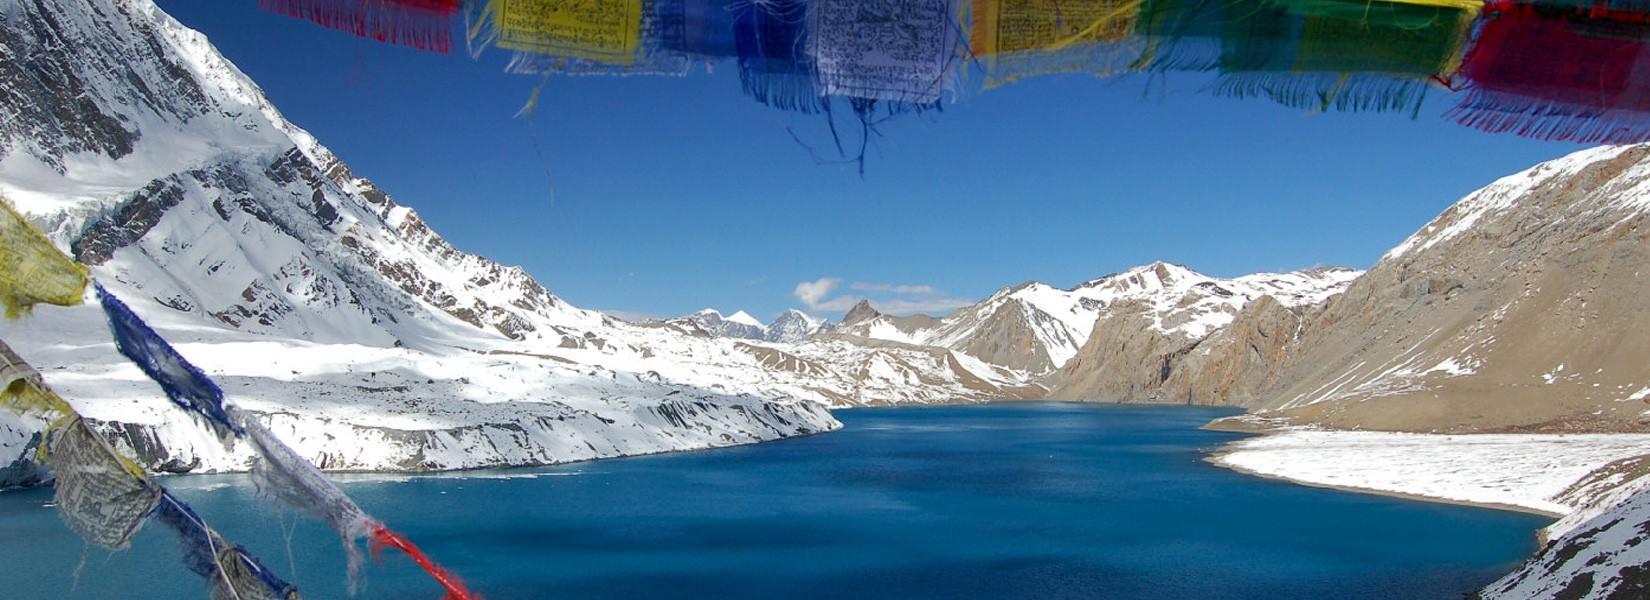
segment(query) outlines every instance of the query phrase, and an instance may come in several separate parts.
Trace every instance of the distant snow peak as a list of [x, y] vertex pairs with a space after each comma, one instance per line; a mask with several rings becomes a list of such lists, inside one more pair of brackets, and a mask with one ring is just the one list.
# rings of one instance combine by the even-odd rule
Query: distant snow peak
[[1203, 281], [1209, 278], [1185, 266], [1161, 261], [1157, 261], [1150, 264], [1132, 268], [1119, 273], [1114, 273], [1077, 286], [1077, 289], [1101, 287], [1107, 288], [1117, 293], [1141, 293], [1172, 288], [1186, 283]]
[[816, 318], [795, 309], [788, 309], [767, 326], [766, 340], [771, 342], [784, 343], [797, 343], [812, 335], [830, 331], [833, 326], [828, 320]]
[[740, 310], [725, 319], [729, 322], [761, 328], [767, 327], [755, 318], [742, 310]]
[[686, 319], [695, 324], [706, 333], [714, 337], [736, 338], [760, 340], [765, 337], [765, 327], [747, 314], [742, 311], [737, 312], [733, 318], [725, 318], [718, 310], [707, 308], [693, 314]]
[[733, 315], [724, 317], [717, 309], [706, 308], [684, 319], [713, 337], [747, 339], [783, 343], [796, 343], [809, 336], [830, 329], [829, 321], [818, 319], [791, 308], [766, 326], [743, 310], [736, 311]]
[[1251, 301], [1269, 295], [1287, 307], [1315, 302], [1340, 292], [1359, 272], [1347, 269], [1319, 269], [1283, 274], [1260, 274], [1231, 279], [1213, 279], [1184, 266], [1157, 262], [1093, 280], [1065, 291], [1033, 280], [998, 290], [987, 299], [939, 318], [922, 315], [899, 317], [883, 315], [864, 303], [852, 309], [834, 333], [893, 343], [946, 348], [991, 365], [1017, 372], [1026, 383], [1037, 382], [1065, 366], [1087, 343], [1101, 320], [1140, 322], [1147, 330], [1187, 341], [1200, 340], [1232, 322], [1238, 312]]

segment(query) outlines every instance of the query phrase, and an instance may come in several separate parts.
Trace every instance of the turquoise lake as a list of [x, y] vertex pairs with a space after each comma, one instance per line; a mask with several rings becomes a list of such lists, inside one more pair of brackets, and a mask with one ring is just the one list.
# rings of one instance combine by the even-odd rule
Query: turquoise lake
[[[364, 509], [406, 535], [489, 599], [546, 598], [750, 598], [1457, 599], [1508, 571], [1535, 550], [1534, 530], [1551, 520], [1531, 515], [1324, 490], [1247, 476], [1209, 465], [1203, 458], [1236, 434], [1197, 430], [1198, 425], [1233, 411], [1221, 409], [1033, 403], [839, 411], [843, 431], [755, 446], [537, 468], [411, 476], [339, 475], [341, 485]], [[89, 550], [54, 514], [49, 489], [0, 493], [0, 596], [15, 599], [100, 598], [206, 598], [204, 583], [181, 566], [172, 534], [151, 522], [125, 552]], [[311, 599], [348, 597], [338, 537], [311, 518], [270, 509], [243, 476], [184, 476], [160, 480], [227, 538], [244, 545]], [[440, 598], [440, 589], [404, 557], [392, 551], [367, 569], [356, 598]]]

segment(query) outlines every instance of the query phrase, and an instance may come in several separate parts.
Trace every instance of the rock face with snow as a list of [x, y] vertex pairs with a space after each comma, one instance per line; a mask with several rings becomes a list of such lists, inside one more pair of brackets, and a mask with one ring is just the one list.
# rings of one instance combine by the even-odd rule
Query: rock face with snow
[[[520, 270], [462, 252], [448, 244], [414, 213], [350, 170], [305, 132], [283, 119], [258, 88], [205, 41], [145, 0], [24, 1], [0, 5], [0, 192], [223, 386], [232, 401], [266, 421], [286, 441], [327, 469], [435, 469], [532, 464], [745, 443], [830, 430], [839, 425], [822, 406], [823, 392], [804, 397], [786, 393], [796, 373], [761, 370], [762, 359], [667, 331], [629, 326], [563, 302]], [[43, 372], [48, 383], [149, 469], [173, 472], [244, 469], [248, 452], [210, 439], [115, 351], [97, 307], [41, 307], [29, 318], [0, 324], [0, 336]], [[17, 485], [40, 476], [19, 458], [38, 440], [39, 422], [9, 417], [0, 421], [0, 476]], [[861, 381], [815, 384], [847, 396]]]
[[816, 333], [823, 333], [829, 331], [835, 326], [827, 320], [815, 318], [795, 309], [789, 309], [766, 326], [764, 339], [770, 342], [783, 343], [797, 343]]
[[687, 317], [671, 320], [678, 325], [700, 330], [705, 336], [754, 340], [786, 344], [795, 344], [814, 334], [828, 331], [833, 327], [829, 321], [815, 318], [791, 308], [767, 325], [741, 310], [725, 318], [718, 310], [707, 308]]
[[1104, 294], [1105, 313], [1096, 319], [1084, 345], [1063, 368], [1052, 394], [1054, 398], [1108, 401], [1240, 405], [1270, 380], [1270, 370], [1283, 346], [1296, 335], [1301, 318], [1360, 274], [1349, 269], [1323, 268], [1283, 274], [1264, 273], [1224, 280], [1210, 278], [1180, 266], [1158, 263], [1085, 284], [1084, 288]]
[[1256, 404], [1268, 417], [1340, 428], [1461, 432], [1516, 431], [1645, 431], [1650, 425], [1650, 269], [1650, 146], [1588, 149], [1502, 179], [1465, 198], [1383, 257], [1370, 271], [1304, 323], [1300, 341], [1287, 353], [1271, 398]]
[[855, 307], [827, 337], [945, 348], [999, 369], [1024, 385], [1044, 389], [1043, 397], [1097, 401], [1230, 403], [1231, 391], [1263, 386], [1268, 358], [1279, 350], [1274, 347], [1293, 337], [1297, 320], [1358, 275], [1356, 270], [1326, 268], [1283, 274], [1260, 274], [1230, 279], [1214, 279], [1178, 265], [1155, 263], [1061, 290], [1035, 281], [1007, 288], [979, 303], [938, 318], [921, 315], [898, 317], [878, 313], [867, 302]]
[[701, 329], [708, 335], [718, 337], [762, 340], [766, 337], [766, 327], [761, 323], [742, 310], [729, 317], [725, 317], [718, 311], [707, 308], [685, 318], [686, 321]]
[[[747, 315], [715, 316], [721, 338], [693, 320], [634, 325], [568, 304], [522, 272], [455, 249], [409, 208], [352, 171], [307, 133], [285, 120], [252, 83], [203, 39], [144, 0], [93, 0], [66, 3], [29, 0], [0, 5], [0, 192], [223, 387], [232, 402], [262, 419], [288, 443], [326, 468], [370, 470], [438, 469], [537, 464], [748, 443], [838, 428], [825, 407], [966, 402], [1037, 397], [1044, 391], [1013, 371], [944, 347], [819, 336], [829, 325], [796, 312], [765, 328]], [[185, 472], [245, 469], [246, 448], [225, 447], [209, 437], [114, 350], [97, 307], [41, 307], [30, 318], [0, 324], [0, 337], [44, 373], [47, 381], [121, 447], [154, 471]], [[0, 477], [16, 484], [38, 479], [41, 471], [24, 457], [42, 423], [0, 416]]]
[[1650, 597], [1650, 554], [1644, 550], [1650, 541], [1650, 457], [1642, 456], [1617, 461], [1573, 484], [1568, 492], [1593, 495], [1586, 508], [1567, 517], [1546, 530], [1550, 537], [1545, 547], [1520, 567], [1477, 593], [1476, 600], [1525, 600], [1535, 598], [1589, 598], [1626, 600]]

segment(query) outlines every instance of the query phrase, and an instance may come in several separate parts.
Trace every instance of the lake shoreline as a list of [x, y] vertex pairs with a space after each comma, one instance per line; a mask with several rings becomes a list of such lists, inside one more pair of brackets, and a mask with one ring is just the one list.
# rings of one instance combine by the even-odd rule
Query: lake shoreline
[[[1309, 487], [1424, 502], [1500, 510], [1557, 519], [1566, 516], [1561, 513], [1507, 503], [1479, 502], [1375, 488], [1323, 483], [1306, 479], [1263, 472], [1237, 465], [1225, 460], [1226, 455], [1243, 450], [1235, 446], [1242, 440], [1227, 443], [1203, 458], [1207, 463], [1239, 473], [1260, 478], [1287, 482]], [[1275, 435], [1283, 432], [1250, 432], [1259, 435]]]
[[1431, 502], [1505, 510], [1568, 521], [1593, 508], [1591, 500], [1600, 490], [1574, 488], [1611, 464], [1643, 456], [1650, 437], [1643, 434], [1439, 434], [1335, 430], [1294, 427], [1247, 427], [1236, 431], [1219, 422], [1204, 428], [1248, 435], [1222, 444], [1204, 459], [1211, 464], [1253, 476], [1282, 480], [1301, 485]]

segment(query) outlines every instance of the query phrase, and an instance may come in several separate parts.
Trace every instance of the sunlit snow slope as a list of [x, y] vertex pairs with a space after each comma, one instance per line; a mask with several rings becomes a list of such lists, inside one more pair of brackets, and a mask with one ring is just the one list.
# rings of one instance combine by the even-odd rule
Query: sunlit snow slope
[[[147, 0], [23, 1], [0, 3], [0, 192], [228, 390], [231, 399], [264, 419], [291, 444], [328, 469], [416, 469], [531, 464], [745, 443], [829, 430], [839, 425], [817, 401], [825, 396], [801, 397], [791, 375], [765, 376], [758, 358], [730, 343], [693, 339], [665, 330], [635, 327], [565, 303], [522, 272], [454, 249], [409, 209], [354, 174], [311, 136], [284, 120], [252, 82], [219, 55], [203, 36], [177, 23]], [[243, 468], [249, 454], [211, 440], [115, 351], [97, 307], [43, 308], [21, 320], [0, 324], [0, 336], [44, 372], [48, 383], [152, 469], [179, 471]], [[0, 455], [22, 457], [39, 423], [0, 420]], [[17, 462], [1, 484], [25, 482], [38, 475]]]

